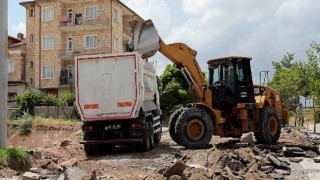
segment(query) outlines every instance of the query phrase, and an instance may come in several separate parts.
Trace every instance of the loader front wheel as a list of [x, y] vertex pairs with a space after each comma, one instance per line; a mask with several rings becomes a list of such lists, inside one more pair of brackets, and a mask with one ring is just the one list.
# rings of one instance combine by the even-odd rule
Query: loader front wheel
[[180, 141], [178, 139], [176, 134], [176, 130], [175, 129], [177, 120], [180, 115], [186, 108], [183, 107], [178, 109], [170, 116], [169, 123], [169, 128], [168, 126], [170, 136], [174, 142], [180, 145]]
[[277, 111], [274, 107], [265, 107], [262, 111], [261, 118], [260, 116], [259, 132], [255, 134], [256, 136], [256, 138], [259, 143], [270, 144], [275, 144], [278, 140], [280, 136], [281, 130], [281, 122], [280, 117]]
[[180, 141], [181, 145], [187, 148], [191, 149], [206, 148], [210, 142], [212, 138], [213, 132], [213, 124], [211, 120], [206, 112], [198, 108], [191, 108], [182, 112], [177, 121], [176, 126], [176, 131], [177, 137]]

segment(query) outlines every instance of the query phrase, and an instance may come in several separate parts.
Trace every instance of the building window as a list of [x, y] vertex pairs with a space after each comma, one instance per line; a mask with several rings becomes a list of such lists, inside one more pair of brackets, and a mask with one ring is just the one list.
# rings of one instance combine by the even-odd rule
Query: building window
[[53, 79], [54, 74], [54, 70], [53, 66], [42, 66], [42, 79]]
[[29, 12], [29, 17], [34, 17], [34, 9], [30, 9]]
[[52, 21], [54, 18], [54, 11], [52, 7], [48, 7], [50, 8], [43, 8], [42, 15], [42, 20], [45, 21]]
[[30, 68], [33, 68], [34, 66], [33, 61], [30, 61]]
[[85, 36], [85, 48], [97, 48], [97, 35], [88, 35], [90, 36]]
[[67, 53], [68, 55], [72, 55], [73, 51], [73, 42], [72, 38], [68, 38], [67, 41]]
[[16, 95], [17, 97], [17, 92], [8, 92], [8, 102], [14, 102], [15, 100]]
[[97, 11], [98, 7], [96, 6], [88, 6], [90, 7], [86, 7], [85, 10], [85, 18], [86, 20], [90, 20], [97, 19]]
[[69, 19], [73, 19], [73, 9], [69, 8], [67, 10], [67, 16]]
[[53, 50], [54, 48], [54, 37], [43, 37], [42, 42], [42, 50]]
[[118, 37], [113, 37], [113, 48], [114, 50], [119, 51], [120, 49], [120, 42]]
[[14, 73], [14, 61], [10, 61], [9, 59], [8, 64], [8, 73]]
[[32, 34], [30, 34], [30, 43], [33, 43], [34, 41], [34, 35]]
[[30, 78], [30, 84], [33, 84], [33, 78]]
[[118, 9], [114, 9], [113, 12], [113, 17], [114, 21], [119, 22], [120, 20], [120, 11]]

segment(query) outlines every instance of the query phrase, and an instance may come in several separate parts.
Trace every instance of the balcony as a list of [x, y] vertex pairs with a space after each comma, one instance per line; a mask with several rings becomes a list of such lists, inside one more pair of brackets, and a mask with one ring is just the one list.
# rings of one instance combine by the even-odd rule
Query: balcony
[[60, 16], [60, 28], [62, 32], [84, 31], [97, 30], [106, 30], [109, 28], [110, 28], [109, 18], [105, 16], [97, 18], [98, 19], [89, 20], [85, 20], [85, 18], [81, 16], [83, 15], [81, 14], [76, 14], [74, 18], [69, 19], [66, 15]]
[[74, 85], [74, 79], [73, 72], [69, 70], [61, 70], [60, 79], [59, 78], [60, 85], [72, 85], [70, 86]]
[[111, 53], [111, 51], [110, 47], [100, 47], [96, 49], [75, 49], [72, 51], [62, 51], [61, 55], [60, 56], [61, 60], [66, 61], [73, 61], [75, 56], [86, 55], [102, 54]]

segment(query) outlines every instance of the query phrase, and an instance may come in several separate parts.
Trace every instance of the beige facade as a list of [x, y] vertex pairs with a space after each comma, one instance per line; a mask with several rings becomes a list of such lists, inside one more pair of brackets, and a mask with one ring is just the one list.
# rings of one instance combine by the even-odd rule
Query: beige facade
[[33, 67], [29, 66], [26, 67], [26, 80], [31, 86], [53, 94], [60, 94], [73, 87], [74, 81], [74, 56], [81, 55], [109, 53], [121, 52], [125, 51], [125, 45], [130, 39], [131, 34], [129, 22], [133, 19], [143, 20], [140, 17], [118, 0], [88, 0], [84, 1], [64, 0], [37, 0], [33, 1], [19, 3], [26, 8], [26, 26], [27, 30], [26, 39], [26, 64], [33, 64]]
[[14, 100], [15, 96], [16, 96], [22, 93], [27, 89], [26, 76], [26, 68], [25, 70], [26, 64], [25, 65], [26, 57], [26, 52], [25, 54], [26, 48], [25, 39], [21, 33], [19, 33], [17, 38], [15, 38], [11, 36], [8, 37], [8, 87], [8, 107], [16, 107], [16, 104]]

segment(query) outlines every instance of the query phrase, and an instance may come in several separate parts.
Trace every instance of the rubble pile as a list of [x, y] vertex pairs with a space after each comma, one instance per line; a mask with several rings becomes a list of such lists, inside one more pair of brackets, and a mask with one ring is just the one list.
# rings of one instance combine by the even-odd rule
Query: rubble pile
[[[283, 179], [291, 174], [290, 163], [299, 163], [305, 158], [310, 158], [314, 159], [314, 162], [319, 162], [319, 147], [317, 143], [319, 137], [313, 137], [314, 141], [308, 139], [312, 139], [306, 136], [296, 135], [294, 131], [288, 133], [289, 136], [293, 136], [292, 133], [298, 138], [296, 143], [293, 138], [291, 142], [285, 142], [274, 145], [254, 144], [250, 139], [253, 135], [243, 138], [247, 142], [251, 143], [241, 143], [245, 141], [230, 140], [230, 141], [223, 143], [217, 144], [212, 148], [201, 158], [195, 157], [195, 153], [198, 157], [200, 153], [191, 152], [183, 156], [176, 156], [180, 158], [179, 163], [183, 162], [187, 167], [183, 173], [169, 174], [177, 178], [178, 175], [182, 179], [188, 178], [193, 179], [213, 179], [217, 178], [228, 179]], [[165, 175], [165, 177], [171, 177], [166, 175]]]

